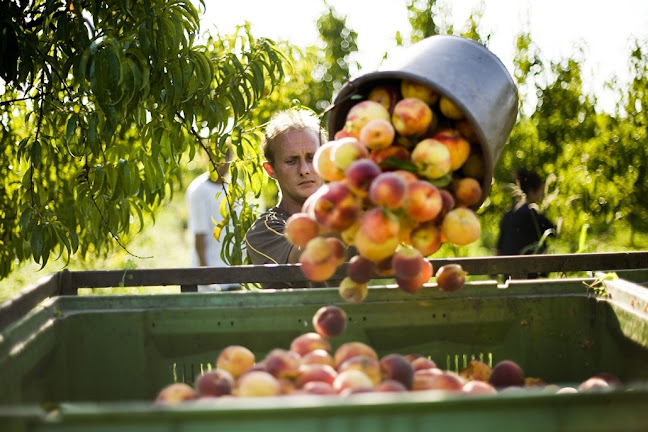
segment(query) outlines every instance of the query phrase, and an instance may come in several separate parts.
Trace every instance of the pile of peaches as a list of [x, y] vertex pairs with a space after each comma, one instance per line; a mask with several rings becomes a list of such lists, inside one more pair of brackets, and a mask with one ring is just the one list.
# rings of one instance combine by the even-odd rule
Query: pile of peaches
[[313, 317], [313, 331], [303, 333], [292, 340], [289, 348], [273, 348], [261, 359], [257, 359], [251, 350], [241, 345], [227, 345], [217, 356], [214, 368], [202, 372], [192, 384], [178, 382], [162, 387], [154, 402], [164, 405], [174, 405], [191, 401], [203, 404], [218, 403], [225, 399], [293, 395], [329, 395], [346, 396], [359, 393], [376, 392], [403, 392], [437, 390], [459, 395], [466, 394], [489, 395], [532, 388], [554, 393], [573, 393], [598, 390], [608, 390], [620, 384], [619, 379], [608, 373], [593, 376], [575, 386], [559, 386], [545, 383], [540, 379], [525, 376], [523, 369], [513, 360], [503, 360], [491, 367], [483, 361], [474, 359], [458, 372], [443, 370], [429, 357], [417, 353], [404, 354], [391, 353], [380, 357], [371, 345], [356, 341], [345, 342], [333, 349], [331, 340], [344, 332], [348, 319], [344, 310], [334, 305], [327, 305], [317, 310]]
[[[347, 277], [341, 282], [340, 295], [350, 302], [362, 301], [367, 293], [366, 284], [375, 275], [394, 277], [399, 288], [414, 293], [432, 278], [434, 270], [427, 259], [446, 242], [456, 245], [468, 245], [480, 237], [480, 223], [474, 209], [483, 201], [482, 184], [484, 173], [483, 153], [471, 124], [453, 103], [427, 86], [411, 80], [404, 79], [394, 83], [376, 85], [347, 110], [343, 127], [334, 133], [334, 139], [322, 145], [314, 155], [314, 169], [325, 182], [287, 222], [285, 235], [292, 244], [302, 249], [300, 261], [302, 271], [309, 280], [320, 282], [328, 280], [345, 261], [347, 248], [351, 245], [357, 253], [349, 262]], [[445, 270], [456, 288], [465, 275], [459, 265]]]

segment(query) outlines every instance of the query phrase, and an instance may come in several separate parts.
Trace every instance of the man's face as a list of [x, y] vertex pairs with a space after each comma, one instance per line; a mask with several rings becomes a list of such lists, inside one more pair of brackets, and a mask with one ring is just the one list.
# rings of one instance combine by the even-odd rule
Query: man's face
[[283, 198], [301, 204], [322, 185], [322, 181], [313, 168], [313, 157], [319, 146], [319, 140], [317, 134], [311, 130], [293, 130], [283, 134], [273, 143], [274, 157], [274, 177], [277, 181], [282, 192]]

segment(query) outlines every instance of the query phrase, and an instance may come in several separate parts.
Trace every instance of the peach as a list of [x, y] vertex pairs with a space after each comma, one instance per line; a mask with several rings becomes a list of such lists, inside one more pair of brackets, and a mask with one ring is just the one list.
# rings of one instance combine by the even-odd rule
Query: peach
[[275, 348], [268, 352], [264, 360], [265, 370], [277, 378], [293, 378], [297, 376], [301, 361], [300, 363], [301, 358], [299, 354], [293, 351], [279, 348]]
[[411, 161], [416, 167], [418, 173], [430, 180], [436, 180], [441, 178], [450, 173], [452, 164], [450, 151], [447, 146], [440, 141], [432, 138], [425, 138], [416, 145], [411, 154]]
[[420, 224], [413, 229], [409, 235], [409, 239], [411, 246], [420, 251], [422, 255], [426, 257], [431, 255], [438, 251], [442, 243], [441, 240], [441, 231], [438, 225], [432, 221], [428, 221]]
[[453, 195], [447, 189], [440, 188], [439, 191], [441, 195], [442, 201], [442, 209], [437, 217], [436, 221], [442, 221], [445, 216], [449, 211], [455, 207], [455, 199]]
[[235, 383], [233, 376], [230, 373], [223, 369], [212, 369], [214, 370], [202, 372], [195, 380], [194, 387], [200, 396], [213, 396], [217, 397], [231, 394]]
[[584, 381], [579, 384], [578, 388], [577, 388], [579, 392], [592, 391], [608, 391], [612, 388], [607, 381], [602, 378], [598, 377], [590, 377]]
[[413, 172], [405, 170], [406, 169], [398, 169], [393, 171], [393, 173], [399, 176], [404, 182], [407, 186], [416, 181], [420, 179]]
[[367, 297], [368, 293], [368, 288], [367, 283], [360, 283], [353, 281], [350, 277], [345, 277], [340, 283], [338, 290], [340, 297], [348, 303], [360, 303]]
[[434, 381], [437, 375], [443, 374], [443, 372], [440, 368], [434, 367], [426, 368], [415, 370], [414, 373], [412, 388], [413, 391], [429, 390], [433, 389]]
[[324, 237], [331, 247], [332, 253], [336, 261], [337, 267], [341, 266], [346, 260], [346, 254], [347, 246], [339, 237]]
[[380, 366], [383, 379], [392, 379], [400, 382], [404, 385], [406, 389], [411, 389], [412, 387], [414, 375], [414, 370], [410, 362], [402, 355], [395, 353], [391, 353], [379, 359]]
[[394, 104], [401, 98], [400, 89], [392, 85], [386, 84], [377, 85], [372, 88], [368, 95], [367, 99], [373, 101], [378, 102], [386, 108], [388, 112], [392, 112]]
[[158, 394], [155, 401], [156, 404], [171, 405], [176, 405], [186, 401], [198, 399], [199, 393], [191, 386], [185, 383], [177, 382], [163, 387]]
[[316, 381], [321, 381], [332, 385], [338, 373], [332, 366], [323, 364], [307, 364], [300, 367], [295, 383], [298, 388], [303, 388], [306, 383]]
[[457, 120], [464, 118], [464, 114], [451, 100], [444, 96], [441, 96], [439, 103], [439, 108], [442, 114], [446, 117], [450, 119]]
[[483, 158], [481, 154], [472, 153], [468, 157], [462, 167], [462, 172], [464, 176], [474, 178], [478, 180], [483, 179], [485, 172], [485, 164]]
[[331, 151], [330, 157], [333, 162], [340, 170], [345, 171], [351, 163], [359, 159], [365, 158], [369, 156], [369, 152], [368, 148], [354, 137], [346, 137], [335, 141]]
[[246, 347], [239, 345], [229, 345], [222, 350], [217, 357], [216, 362], [216, 368], [224, 370], [228, 372], [236, 379], [242, 375], [247, 370], [255, 364], [255, 355]]
[[357, 355], [346, 360], [337, 368], [337, 372], [341, 373], [347, 370], [355, 369], [365, 373], [371, 380], [374, 387], [380, 383], [382, 378], [381, 373], [381, 367], [379, 361], [371, 356], [363, 355]]
[[318, 222], [314, 219], [304, 212], [293, 213], [286, 221], [285, 235], [289, 242], [298, 247], [301, 248], [305, 247], [310, 240], [319, 235], [320, 229]]
[[313, 203], [313, 213], [315, 218], [319, 224], [328, 229], [340, 232], [351, 226], [359, 215], [361, 210], [361, 202], [346, 184], [340, 181], [335, 181], [322, 185], [317, 192], [318, 196]]
[[264, 371], [251, 371], [242, 375], [237, 382], [236, 395], [240, 397], [258, 397], [277, 396], [282, 393], [282, 387], [280, 381], [274, 376], [268, 372]]
[[374, 388], [374, 385], [371, 379], [362, 371], [355, 369], [349, 369], [338, 374], [333, 383], [333, 387], [338, 394], [346, 390], [357, 389], [367, 389]]
[[345, 330], [347, 323], [347, 313], [341, 308], [334, 305], [330, 305], [326, 306], [323, 306], [316, 311], [312, 319], [313, 326], [316, 332], [325, 338], [332, 338], [340, 335]]
[[381, 149], [374, 150], [370, 152], [369, 158], [378, 164], [382, 170], [387, 171], [398, 169], [399, 165], [410, 163], [410, 152], [405, 147], [398, 145], [391, 145], [391, 146]]
[[302, 357], [311, 352], [317, 350], [323, 350], [327, 352], [331, 352], [331, 346], [330, 341], [316, 332], [308, 332], [299, 335], [292, 340], [290, 346], [290, 350], [295, 352]]
[[338, 267], [338, 259], [334, 253], [332, 245], [323, 237], [317, 237], [308, 242], [308, 243], [300, 255], [299, 260], [303, 274], [310, 280], [320, 282], [327, 280], [334, 274]]
[[427, 132], [432, 122], [434, 114], [429, 106], [423, 101], [417, 98], [403, 98], [395, 104], [391, 117], [392, 123], [397, 133], [404, 136], [420, 136]]
[[475, 241], [479, 238], [481, 229], [479, 220], [475, 212], [468, 208], [462, 207], [458, 207], [449, 211], [444, 218], [441, 225], [442, 236], [451, 243], [457, 245], [466, 245]]
[[365, 233], [373, 242], [380, 243], [386, 241], [391, 238], [397, 237], [400, 229], [400, 222], [393, 212], [381, 208], [375, 207], [366, 211], [362, 216], [360, 220], [360, 227], [357, 234], [361, 232]]
[[457, 391], [461, 391], [463, 387], [464, 383], [461, 377], [457, 374], [453, 372], [449, 371], [442, 371], [442, 373], [435, 375], [431, 380], [430, 389], [436, 390]]
[[352, 106], [347, 113], [345, 120], [345, 124], [344, 129], [355, 137], [358, 137], [362, 128], [372, 119], [382, 119], [389, 120], [390, 116], [389, 112], [381, 103], [371, 100], [364, 100]]
[[372, 160], [367, 158], [363, 158], [352, 162], [347, 168], [345, 172], [346, 182], [350, 189], [360, 197], [366, 197], [368, 194], [369, 188], [375, 178], [379, 176], [382, 171], [378, 164]]
[[449, 292], [458, 290], [465, 284], [467, 272], [458, 264], [447, 264], [440, 267], [437, 271], [435, 276], [438, 287], [441, 291]]
[[313, 159], [313, 167], [315, 171], [319, 176], [321, 178], [326, 181], [335, 181], [344, 179], [344, 171], [337, 166], [333, 161], [331, 157], [331, 152], [338, 141], [330, 141], [321, 145], [315, 152]]
[[[400, 242], [400, 238], [398, 228], [396, 233], [391, 236], [385, 236], [384, 233], [374, 232], [375, 235], [372, 238], [363, 225], [356, 233], [354, 240], [354, 245], [361, 256], [376, 263], [391, 257], [397, 248]], [[382, 240], [373, 240], [378, 235], [384, 239]]]
[[401, 81], [401, 93], [403, 98], [411, 97], [420, 99], [429, 105], [434, 105], [439, 99], [439, 94], [429, 86], [414, 80], [405, 79]]
[[421, 252], [414, 248], [408, 247], [399, 247], [393, 255], [392, 258], [392, 267], [396, 278], [411, 278], [420, 273], [423, 269], [425, 259], [421, 253]]
[[406, 193], [406, 201], [404, 205], [407, 215], [417, 222], [422, 222], [434, 220], [443, 209], [443, 200], [438, 188], [431, 183], [425, 180], [417, 180], [408, 185]]
[[355, 246], [355, 237], [357, 233], [360, 228], [360, 224], [361, 216], [351, 225], [351, 226], [340, 232], [340, 237], [344, 243], [350, 246]]
[[370, 150], [375, 150], [388, 147], [393, 143], [395, 135], [395, 130], [390, 121], [386, 119], [379, 118], [370, 120], [360, 131], [358, 139], [365, 146]]
[[366, 284], [371, 280], [375, 271], [375, 263], [372, 261], [360, 255], [356, 255], [351, 258], [347, 267], [347, 277], [357, 284]]
[[464, 138], [468, 140], [472, 144], [476, 144], [480, 141], [477, 134], [469, 120], [465, 118], [454, 121], [455, 127]]
[[400, 208], [404, 204], [408, 188], [402, 177], [392, 172], [385, 172], [378, 175], [371, 184], [368, 191], [368, 196], [371, 202], [378, 206], [384, 207], [393, 210]]
[[496, 388], [501, 388], [515, 386], [523, 386], [525, 375], [521, 367], [513, 361], [509, 360], [502, 360], [493, 367], [488, 382]]
[[457, 170], [465, 163], [471, 152], [471, 147], [469, 142], [455, 129], [445, 129], [435, 133], [431, 138], [438, 141], [447, 147], [450, 154], [450, 169], [453, 171]]
[[401, 382], [391, 379], [386, 379], [381, 381], [381, 383], [376, 387], [376, 391], [383, 392], [407, 392], [408, 390]]
[[433, 271], [433, 267], [430, 261], [426, 260], [423, 260], [423, 265], [421, 271], [417, 274], [410, 278], [400, 277], [395, 278], [399, 288], [404, 291], [411, 293], [413, 293], [421, 289], [425, 283], [429, 281], [432, 276]]
[[325, 364], [334, 367], [335, 363], [333, 357], [330, 352], [324, 349], [316, 349], [305, 354], [301, 358], [301, 365], [310, 364]]
[[473, 178], [469, 177], [466, 177], [455, 180], [454, 184], [454, 195], [456, 198], [458, 205], [463, 206], [470, 207], [474, 206], [480, 202], [482, 195], [482, 188], [480, 182]]
[[392, 263], [393, 255], [391, 255], [375, 263], [375, 271], [378, 276], [385, 277], [391, 277], [395, 275]]
[[433, 368], [437, 368], [436, 364], [433, 360], [428, 357], [423, 356], [419, 356], [415, 358], [410, 360], [411, 363], [414, 370], [428, 369]]
[[461, 390], [463, 393], [470, 394], [484, 395], [493, 394], [497, 394], [497, 390], [492, 385], [487, 382], [483, 381], [476, 380], [474, 381], [470, 381], [464, 384]]
[[467, 380], [473, 380], [488, 381], [492, 372], [492, 368], [487, 364], [482, 361], [476, 359], [472, 359], [465, 368], [459, 371], [460, 376]]
[[620, 386], [622, 383], [620, 379], [615, 375], [611, 373], [607, 372], [600, 372], [593, 377], [595, 377], [604, 379], [609, 385], [613, 387]]
[[331, 384], [321, 381], [312, 381], [305, 383], [301, 389], [303, 394], [322, 395], [337, 395], [337, 393]]
[[335, 351], [334, 355], [335, 367], [339, 367], [343, 362], [352, 357], [360, 355], [364, 355], [378, 360], [378, 356], [375, 350], [370, 346], [362, 342], [356, 341], [352, 341], [344, 343], [338, 347]]

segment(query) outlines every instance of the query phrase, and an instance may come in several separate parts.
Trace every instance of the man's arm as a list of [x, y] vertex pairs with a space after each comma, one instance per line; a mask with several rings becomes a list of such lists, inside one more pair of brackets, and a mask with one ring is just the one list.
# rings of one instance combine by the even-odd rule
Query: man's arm
[[194, 239], [194, 243], [198, 258], [199, 264], [201, 266], [207, 266], [206, 250], [207, 240], [206, 234], [195, 234]]

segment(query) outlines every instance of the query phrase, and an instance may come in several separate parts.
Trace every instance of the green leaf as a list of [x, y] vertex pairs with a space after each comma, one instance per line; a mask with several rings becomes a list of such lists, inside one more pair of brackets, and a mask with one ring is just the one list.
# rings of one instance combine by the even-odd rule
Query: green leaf
[[78, 115], [77, 113], [73, 113], [69, 118], [67, 123], [66, 134], [66, 138], [69, 140], [74, 134], [76, 130], [77, 125]]
[[30, 154], [31, 162], [32, 166], [37, 167], [39, 166], [41, 162], [42, 152], [41, 144], [39, 140], [36, 140], [32, 145]]

